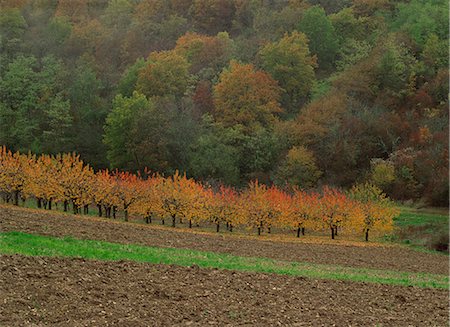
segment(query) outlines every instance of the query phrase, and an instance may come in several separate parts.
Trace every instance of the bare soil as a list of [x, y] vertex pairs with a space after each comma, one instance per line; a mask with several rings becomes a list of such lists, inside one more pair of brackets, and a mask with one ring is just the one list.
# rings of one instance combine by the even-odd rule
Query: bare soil
[[42, 257], [32, 257], [1, 255], [0, 260], [0, 326], [209, 326], [425, 326], [448, 326], [448, 292], [444, 290], [423, 289], [350, 282], [317, 280], [268, 274], [248, 273], [165, 265], [154, 265], [123, 261], [108, 262]]
[[127, 223], [84, 216], [78, 216], [40, 210], [21, 209], [10, 206], [0, 206], [0, 231], [18, 231], [53, 236], [70, 236], [81, 239], [92, 239], [120, 243], [132, 243], [153, 246], [183, 248], [228, 253], [241, 256], [258, 257], [266, 257], [281, 260], [340, 265], [346, 266], [444, 274], [449, 274], [448, 257], [442, 254], [418, 252], [405, 247], [397, 246], [362, 246], [335, 244], [314, 244], [310, 243], [270, 241], [268, 236], [263, 239], [237, 237], [229, 234], [223, 234], [184, 232], [168, 227], [163, 228], [133, 223]]

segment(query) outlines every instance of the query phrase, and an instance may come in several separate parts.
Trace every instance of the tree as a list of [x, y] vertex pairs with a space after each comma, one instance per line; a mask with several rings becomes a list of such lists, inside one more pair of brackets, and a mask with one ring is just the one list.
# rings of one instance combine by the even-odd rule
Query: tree
[[322, 220], [318, 222], [320, 226], [327, 228], [331, 230], [331, 238], [334, 239], [337, 234], [338, 228], [343, 226], [346, 219], [349, 215], [348, 205], [347, 207], [348, 202], [345, 194], [335, 189], [329, 187], [325, 187], [322, 195], [320, 199], [320, 212], [322, 216]]
[[118, 85], [118, 93], [126, 97], [131, 97], [133, 93], [137, 87], [137, 83], [139, 75], [139, 71], [144, 68], [146, 64], [144, 58], [138, 58], [135, 63], [128, 67], [122, 75], [121, 79]]
[[174, 51], [186, 58], [190, 65], [190, 72], [199, 76], [203, 79], [210, 80], [216, 77], [229, 62], [234, 51], [234, 44], [227, 32], [221, 32], [214, 36], [208, 36], [189, 32], [178, 39]]
[[309, 40], [309, 48], [312, 54], [317, 55], [319, 67], [325, 69], [333, 67], [338, 48], [337, 36], [331, 23], [329, 18], [327, 17], [323, 8], [319, 6], [314, 6], [306, 10], [299, 24], [298, 28], [301, 32], [305, 33]]
[[34, 158], [30, 155], [24, 155], [17, 152], [13, 153], [4, 146], [0, 146], [0, 191], [4, 200], [8, 201], [13, 200], [14, 205], [19, 205], [19, 199], [25, 187], [27, 178], [26, 174], [27, 170], [27, 166], [33, 164]]
[[393, 207], [386, 195], [382, 193], [381, 189], [373, 185], [367, 183], [365, 184], [358, 184], [353, 187], [352, 188], [349, 194], [351, 198], [357, 201], [361, 210], [363, 215], [360, 221], [360, 225], [364, 231], [365, 235], [365, 240], [369, 241], [369, 230], [382, 231], [390, 231], [393, 227], [393, 219], [400, 214], [399, 210]]
[[322, 174], [320, 170], [318, 169], [315, 158], [313, 153], [304, 146], [299, 147], [294, 147], [290, 149], [283, 163], [279, 167], [276, 178], [279, 184], [289, 183], [291, 185], [296, 185], [303, 188], [313, 188]]
[[262, 65], [263, 69], [270, 73], [274, 79], [276, 79], [285, 92], [286, 96], [283, 102], [284, 107], [289, 108], [289, 112], [295, 112], [303, 101], [305, 101], [309, 94], [313, 85], [315, 78], [314, 70], [315, 60], [311, 57], [308, 47], [308, 40], [304, 34], [295, 31], [290, 35], [286, 34], [280, 41], [268, 44], [260, 50], [259, 54], [262, 60]]
[[391, 22], [391, 27], [395, 30], [405, 31], [420, 47], [423, 47], [430, 34], [434, 33], [441, 39], [448, 39], [448, 15], [449, 5], [447, 1], [441, 0], [414, 0], [407, 3], [396, 3], [396, 13]]
[[270, 228], [272, 221], [272, 217], [270, 214], [270, 206], [267, 200], [266, 194], [267, 192], [267, 186], [256, 181], [251, 181], [248, 185], [247, 189], [242, 193], [239, 200], [240, 204], [239, 206], [246, 225], [253, 228], [257, 228], [258, 234], [259, 236], [261, 234], [264, 228]]
[[107, 113], [107, 106], [105, 99], [101, 96], [104, 91], [104, 87], [103, 82], [96, 72], [91, 64], [82, 61], [77, 64], [76, 68], [72, 73], [71, 81], [68, 87], [68, 91], [71, 107], [71, 115], [73, 118], [73, 122], [71, 130], [71, 139], [73, 143], [73, 149], [82, 156], [82, 158], [96, 167], [107, 167], [106, 156], [106, 149], [102, 141], [103, 127]]
[[317, 193], [313, 193], [309, 194], [297, 188], [294, 188], [294, 194], [292, 198], [289, 210], [289, 214], [285, 220], [285, 224], [292, 228], [296, 228], [296, 236], [300, 238], [300, 233], [305, 236], [305, 229], [309, 227], [314, 229], [317, 225], [317, 222], [320, 217], [320, 209], [319, 196]]
[[15, 8], [11, 8], [9, 9], [2, 9], [0, 16], [0, 47], [1, 51], [0, 62], [0, 73], [4, 74], [3, 73], [5, 65], [21, 47], [22, 40], [26, 30], [27, 24], [24, 18], [20, 13], [19, 9]]
[[234, 0], [194, 0], [190, 9], [191, 14], [193, 18], [194, 25], [200, 32], [213, 34], [217, 34], [218, 32], [229, 31], [232, 25], [232, 21], [235, 11]]
[[216, 120], [221, 122], [227, 127], [238, 124], [242, 124], [247, 130], [251, 130], [258, 126], [270, 127], [275, 119], [275, 114], [280, 113], [282, 110], [278, 101], [280, 97], [280, 89], [276, 82], [266, 73], [262, 71], [256, 71], [252, 64], [245, 65], [232, 61], [228, 70], [224, 70], [220, 76], [219, 82], [214, 88], [214, 99], [215, 107], [214, 116]]
[[172, 51], [165, 51], [161, 52], [152, 52], [148, 58], [146, 66], [140, 70], [137, 82], [137, 90], [141, 93], [149, 97], [171, 95], [179, 98], [184, 95], [189, 84], [189, 65], [186, 59]]

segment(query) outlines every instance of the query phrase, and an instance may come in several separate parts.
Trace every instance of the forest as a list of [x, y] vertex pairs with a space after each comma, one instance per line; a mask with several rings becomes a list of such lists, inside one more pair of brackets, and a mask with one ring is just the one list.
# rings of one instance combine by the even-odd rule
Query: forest
[[117, 169], [134, 173], [150, 171], [168, 176], [180, 171], [195, 179], [213, 185], [244, 186], [252, 180], [281, 187], [287, 183], [310, 191], [327, 185], [347, 189], [358, 183], [372, 183], [393, 199], [435, 206], [448, 206], [448, 105], [448, 2], [444, 0], [153, 0], [0, 0], [0, 145], [21, 153], [52, 154], [75, 152], [95, 169]]

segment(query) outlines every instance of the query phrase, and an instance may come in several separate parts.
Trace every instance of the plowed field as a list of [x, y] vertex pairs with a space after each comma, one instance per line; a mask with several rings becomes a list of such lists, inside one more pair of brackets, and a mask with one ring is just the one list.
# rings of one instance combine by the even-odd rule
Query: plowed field
[[276, 275], [225, 271], [209, 269], [143, 264], [128, 262], [103, 262], [72, 259], [29, 257], [2, 255], [0, 259], [0, 326], [170, 326], [308, 326], [448, 326], [448, 296], [447, 291], [338, 281], [325, 281]]

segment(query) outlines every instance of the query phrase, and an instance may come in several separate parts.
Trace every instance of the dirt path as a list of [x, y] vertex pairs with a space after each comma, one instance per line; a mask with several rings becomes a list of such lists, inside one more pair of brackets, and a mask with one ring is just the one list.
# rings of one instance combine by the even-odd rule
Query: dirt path
[[121, 262], [104, 262], [54, 258], [11, 256], [1, 255], [0, 263], [0, 326], [39, 326], [43, 325], [62, 326], [217, 326], [334, 326], [434, 326], [448, 326], [448, 292], [444, 290], [423, 289], [336, 281], [322, 281], [284, 276], [224, 271], [191, 267], [182, 267]]
[[276, 242], [236, 237], [228, 235], [200, 234], [173, 231], [168, 227], [163, 229], [132, 223], [121, 223], [89, 217], [67, 215], [39, 210], [31, 210], [16, 208], [8, 206], [0, 206], [0, 231], [19, 231], [54, 236], [71, 236], [82, 239], [93, 239], [121, 243], [133, 243], [153, 246], [186, 248], [209, 251], [229, 253], [240, 256], [265, 257], [281, 260], [320, 263], [359, 267], [444, 274], [448, 274], [448, 256], [438, 254], [417, 252], [400, 246], [391, 247], [375, 246], [366, 247], [323, 244], [312, 244], [296, 242]]

